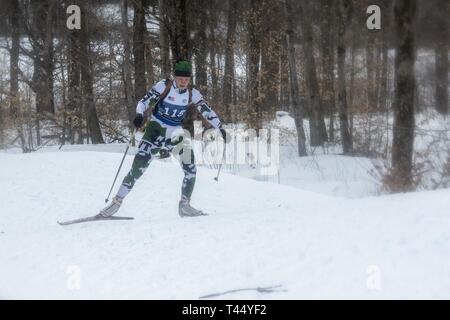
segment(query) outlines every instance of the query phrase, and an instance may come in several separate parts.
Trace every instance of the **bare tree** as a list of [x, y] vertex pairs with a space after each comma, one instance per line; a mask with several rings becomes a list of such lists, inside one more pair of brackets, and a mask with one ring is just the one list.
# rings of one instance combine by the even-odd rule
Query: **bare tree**
[[282, 108], [288, 108], [290, 104], [289, 72], [289, 68], [288, 51], [286, 40], [286, 35], [282, 34], [281, 42], [280, 61], [280, 85], [279, 83], [280, 91], [280, 104]]
[[308, 4], [308, 1], [301, 1], [300, 4], [301, 25], [303, 40], [304, 59], [306, 84], [308, 95], [308, 101], [310, 104], [311, 113], [310, 118], [310, 140], [311, 146], [321, 146], [328, 139], [324, 120], [324, 116], [320, 97], [316, 66], [313, 50], [313, 37], [310, 17], [311, 9]]
[[273, 119], [279, 106], [280, 65], [281, 43], [281, 22], [279, 18], [282, 8], [278, 1], [263, 0], [261, 4], [262, 8], [261, 37], [261, 65], [260, 75], [261, 79], [260, 87], [261, 93], [261, 107], [263, 119]]
[[294, 35], [295, 34], [294, 30], [292, 12], [290, 0], [283, 0], [283, 16], [286, 23], [286, 31], [285, 38], [287, 50], [289, 71], [290, 87], [291, 98], [294, 112], [295, 125], [297, 130], [298, 150], [298, 156], [307, 156], [306, 147], [306, 139], [303, 124], [303, 106], [300, 99], [299, 88], [299, 84], [296, 66], [295, 56]]
[[145, 17], [145, 12], [146, 0], [133, 0], [133, 10], [134, 14], [133, 19], [133, 45], [134, 67], [134, 76], [135, 80], [134, 85], [134, 91], [135, 97], [139, 99], [144, 96], [147, 90], [146, 78], [145, 73], [146, 69], [145, 52], [145, 40], [147, 31]]
[[217, 65], [218, 45], [216, 32], [219, 16], [217, 10], [216, 1], [211, 0], [213, 1], [209, 1], [208, 10], [209, 17], [208, 21], [209, 33], [208, 41], [209, 61], [209, 65], [211, 81], [211, 85], [212, 89], [208, 94], [210, 100], [215, 104], [217, 104], [219, 97], [218, 90], [219, 92], [219, 69]]
[[88, 135], [91, 139], [92, 143], [96, 144], [100, 143], [104, 143], [94, 100], [93, 83], [93, 70], [91, 58], [90, 41], [90, 34], [91, 34], [88, 11], [90, 11], [89, 0], [82, 0], [83, 16], [83, 24], [80, 39], [80, 46], [81, 52], [80, 56], [82, 85], [83, 89], [83, 104], [86, 115], [86, 126], [88, 133]]
[[336, 98], [334, 79], [335, 79], [335, 43], [333, 35], [332, 37], [332, 32], [334, 24], [334, 19], [333, 10], [335, 1], [331, 0], [322, 0], [321, 2], [323, 13], [320, 26], [321, 26], [321, 45], [323, 76], [322, 98], [327, 108], [329, 117], [329, 140], [334, 142], [334, 118]]
[[161, 60], [161, 77], [165, 78], [170, 76], [171, 72], [170, 54], [169, 35], [169, 30], [170, 24], [169, 20], [168, 15], [167, 1], [163, 0], [158, 0], [160, 13], [159, 26], [160, 35], [159, 33], [160, 54]]
[[235, 37], [237, 21], [237, 12], [238, 0], [228, 0], [228, 6], [227, 29], [227, 37], [225, 51], [225, 68], [223, 84], [223, 102], [225, 109], [225, 121], [228, 122], [232, 121], [232, 92], [234, 80], [234, 73], [235, 69], [234, 60], [234, 55]]
[[147, 86], [152, 86], [155, 81], [155, 56], [153, 51], [154, 47], [155, 39], [153, 39], [148, 31], [145, 32], [144, 41], [145, 62], [146, 84], [146, 88], [147, 90]]
[[133, 91], [132, 76], [131, 72], [132, 68], [131, 59], [131, 51], [129, 39], [128, 14], [128, 0], [122, 0], [121, 11], [121, 29], [123, 44], [124, 51], [123, 66], [123, 73], [124, 87], [126, 103], [126, 108], [129, 122], [131, 129], [132, 124], [131, 124], [135, 116], [135, 96]]
[[35, 97], [36, 109], [36, 139], [37, 145], [41, 145], [40, 120], [48, 114], [52, 114], [55, 112], [54, 101], [54, 79], [53, 75], [54, 67], [54, 46], [53, 42], [54, 36], [55, 8], [56, 4], [56, 0], [45, 0], [43, 1], [30, 1], [28, 10], [25, 10], [25, 20], [28, 21], [24, 25], [32, 47], [33, 69], [34, 67], [31, 86], [36, 95]]
[[394, 13], [396, 40], [395, 76], [396, 82], [394, 109], [394, 120], [392, 154], [392, 176], [393, 178], [392, 191], [404, 191], [411, 190], [413, 186], [412, 168], [415, 121], [414, 103], [415, 99], [415, 79], [414, 68], [415, 56], [414, 25], [416, 9], [416, 0], [396, 0], [394, 6]]
[[381, 70], [380, 83], [379, 85], [380, 87], [378, 103], [379, 108], [383, 111], [387, 111], [388, 109], [387, 103], [388, 87], [388, 63], [389, 59], [388, 55], [389, 39], [389, 30], [391, 30], [391, 9], [392, 9], [390, 0], [383, 0], [381, 3], [383, 12], [385, 12], [384, 16], [383, 25], [383, 30], [381, 36], [381, 51], [382, 55]]
[[169, 36], [174, 60], [178, 60], [182, 59], [189, 60], [192, 54], [191, 50], [191, 46], [188, 34], [187, 17], [187, 4], [186, 0], [168, 0], [169, 26]]
[[198, 0], [193, 4], [193, 8], [194, 12], [192, 14], [194, 22], [193, 23], [193, 29], [195, 30], [194, 45], [193, 51], [195, 64], [195, 84], [202, 92], [206, 94], [207, 90], [207, 37], [206, 32], [208, 25], [208, 20], [206, 12], [207, 8], [207, 2], [203, 0]]
[[337, 6], [338, 27], [337, 52], [338, 76], [338, 106], [340, 125], [340, 129], [343, 151], [344, 154], [351, 154], [353, 147], [352, 137], [350, 133], [348, 121], [348, 111], [346, 87], [345, 68], [346, 44], [346, 39], [349, 23], [351, 20], [352, 8], [352, 4], [350, 0], [339, 0]]
[[11, 36], [10, 65], [10, 95], [9, 113], [13, 121], [13, 124], [17, 129], [23, 152], [25, 152], [25, 140], [22, 125], [19, 119], [22, 113], [20, 105], [19, 88], [19, 54], [20, 44], [21, 22], [21, 14], [18, 0], [11, 0], [10, 16]]
[[376, 69], [377, 71], [376, 55], [378, 36], [377, 38], [376, 30], [366, 30], [366, 46], [365, 50], [366, 54], [366, 82], [367, 104], [368, 112], [372, 112], [376, 111], [377, 103], [377, 92], [376, 88], [378, 83], [376, 80]]
[[[82, 110], [81, 108], [82, 104], [81, 73], [81, 30], [74, 29], [72, 30], [68, 30], [69, 51], [68, 82], [68, 94], [67, 109], [66, 111], [68, 116], [67, 121], [63, 129], [64, 130], [63, 134], [65, 135], [66, 125], [69, 138], [71, 143], [83, 143], [82, 122]], [[77, 5], [81, 5], [80, 0], [75, 2]]]
[[435, 87], [436, 104], [436, 108], [441, 114], [446, 115], [450, 112], [448, 89], [449, 83], [448, 76], [449, 70], [448, 51], [449, 47], [448, 42], [449, 42], [448, 37], [449, 28], [448, 15], [450, 8], [449, 2], [445, 0], [439, 0], [437, 5], [441, 10], [437, 15], [437, 19], [436, 23], [437, 27], [437, 35], [435, 51], [436, 89]]
[[247, 87], [248, 97], [248, 122], [254, 129], [259, 130], [262, 126], [262, 115], [260, 101], [259, 90], [261, 45], [260, 46], [261, 38], [260, 40], [261, 28], [261, 9], [260, 2], [256, 0], [250, 0], [250, 7], [246, 12], [248, 39], [247, 49], [248, 51], [248, 58], [247, 62], [248, 64], [247, 82], [248, 88]]

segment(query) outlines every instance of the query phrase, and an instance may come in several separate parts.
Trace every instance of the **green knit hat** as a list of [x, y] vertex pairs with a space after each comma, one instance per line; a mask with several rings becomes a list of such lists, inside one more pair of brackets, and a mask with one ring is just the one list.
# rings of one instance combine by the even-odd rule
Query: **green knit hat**
[[190, 62], [185, 60], [181, 60], [181, 61], [176, 62], [174, 72], [175, 76], [186, 77], [191, 77], [192, 75], [192, 68]]

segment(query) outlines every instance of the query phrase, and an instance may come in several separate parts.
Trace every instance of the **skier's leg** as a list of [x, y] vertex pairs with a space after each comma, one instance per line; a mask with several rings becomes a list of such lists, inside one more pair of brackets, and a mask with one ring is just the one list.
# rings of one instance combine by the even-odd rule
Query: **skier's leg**
[[150, 121], [145, 129], [145, 133], [139, 145], [139, 149], [134, 159], [131, 170], [129, 172], [125, 177], [117, 193], [116, 197], [123, 199], [131, 190], [136, 182], [143, 174], [148, 167], [154, 155], [158, 153], [165, 140], [165, 131], [167, 130], [158, 123], [154, 121]]
[[180, 163], [184, 173], [181, 192], [181, 198], [179, 204], [179, 215], [182, 217], [193, 217], [202, 215], [206, 215], [203, 212], [194, 208], [190, 204], [190, 199], [195, 185], [197, 168], [196, 170], [194, 152], [188, 140], [184, 142], [184, 146], [179, 153], [179, 157]]
[[139, 145], [139, 149], [133, 161], [132, 167], [128, 173], [125, 177], [117, 193], [116, 197], [123, 199], [131, 190], [134, 186], [136, 182], [143, 174], [148, 167], [152, 159], [152, 154], [156, 153], [158, 148], [152, 144], [146, 141], [141, 141]]
[[189, 132], [185, 132], [182, 128], [169, 129], [166, 137], [165, 146], [178, 160], [182, 168], [184, 175], [182, 186], [182, 197], [189, 199], [192, 193], [195, 184], [196, 172], [195, 160]]
[[181, 157], [181, 166], [184, 173], [184, 177], [183, 180], [181, 193], [182, 197], [182, 199], [190, 199], [195, 185], [196, 177], [196, 173], [197, 171], [194, 159], [194, 154], [193, 150], [190, 150], [191, 155], [190, 157], [192, 161], [184, 161], [183, 157]]
[[141, 141], [139, 145], [139, 150], [134, 159], [131, 170], [128, 173], [124, 179], [116, 195], [112, 200], [110, 204], [100, 211], [100, 215], [104, 217], [109, 217], [115, 214], [119, 210], [123, 200], [133, 187], [135, 183], [142, 175], [146, 169], [149, 165], [152, 159], [152, 155], [151, 151], [154, 147], [149, 143], [145, 141]]
[[162, 143], [164, 142], [164, 133], [163, 129], [159, 124], [155, 125], [151, 121], [147, 127], [143, 138], [139, 145], [138, 153], [136, 155], [133, 161], [132, 168], [125, 177], [116, 195], [110, 204], [100, 211], [100, 215], [107, 217], [114, 215], [119, 209], [123, 200], [131, 190], [136, 182], [143, 174], [152, 160], [152, 156], [158, 152]]

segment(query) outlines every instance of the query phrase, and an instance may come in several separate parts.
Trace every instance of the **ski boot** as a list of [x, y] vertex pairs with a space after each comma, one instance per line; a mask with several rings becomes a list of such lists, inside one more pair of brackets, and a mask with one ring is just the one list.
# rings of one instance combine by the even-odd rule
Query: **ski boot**
[[203, 216], [208, 215], [199, 210], [198, 210], [190, 206], [190, 199], [184, 197], [180, 200], [179, 205], [179, 213], [180, 217], [192, 217]]
[[116, 196], [112, 199], [111, 203], [101, 210], [99, 214], [98, 215], [102, 217], [107, 218], [113, 216], [119, 210], [123, 200], [123, 198], [120, 198]]

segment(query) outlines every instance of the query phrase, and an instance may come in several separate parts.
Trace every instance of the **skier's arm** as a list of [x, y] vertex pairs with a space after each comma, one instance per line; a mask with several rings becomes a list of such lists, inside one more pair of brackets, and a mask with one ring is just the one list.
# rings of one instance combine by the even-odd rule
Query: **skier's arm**
[[211, 126], [217, 129], [220, 129], [222, 125], [220, 120], [217, 115], [198, 91], [194, 89], [193, 92], [192, 101], [195, 105], [202, 116], [203, 117], [211, 124]]
[[158, 100], [161, 95], [164, 91], [166, 86], [165, 80], [162, 80], [152, 87], [147, 93], [138, 103], [136, 108], [136, 112], [137, 114], [141, 114], [143, 115], [146, 110], [150, 107], [153, 107], [154, 105]]

